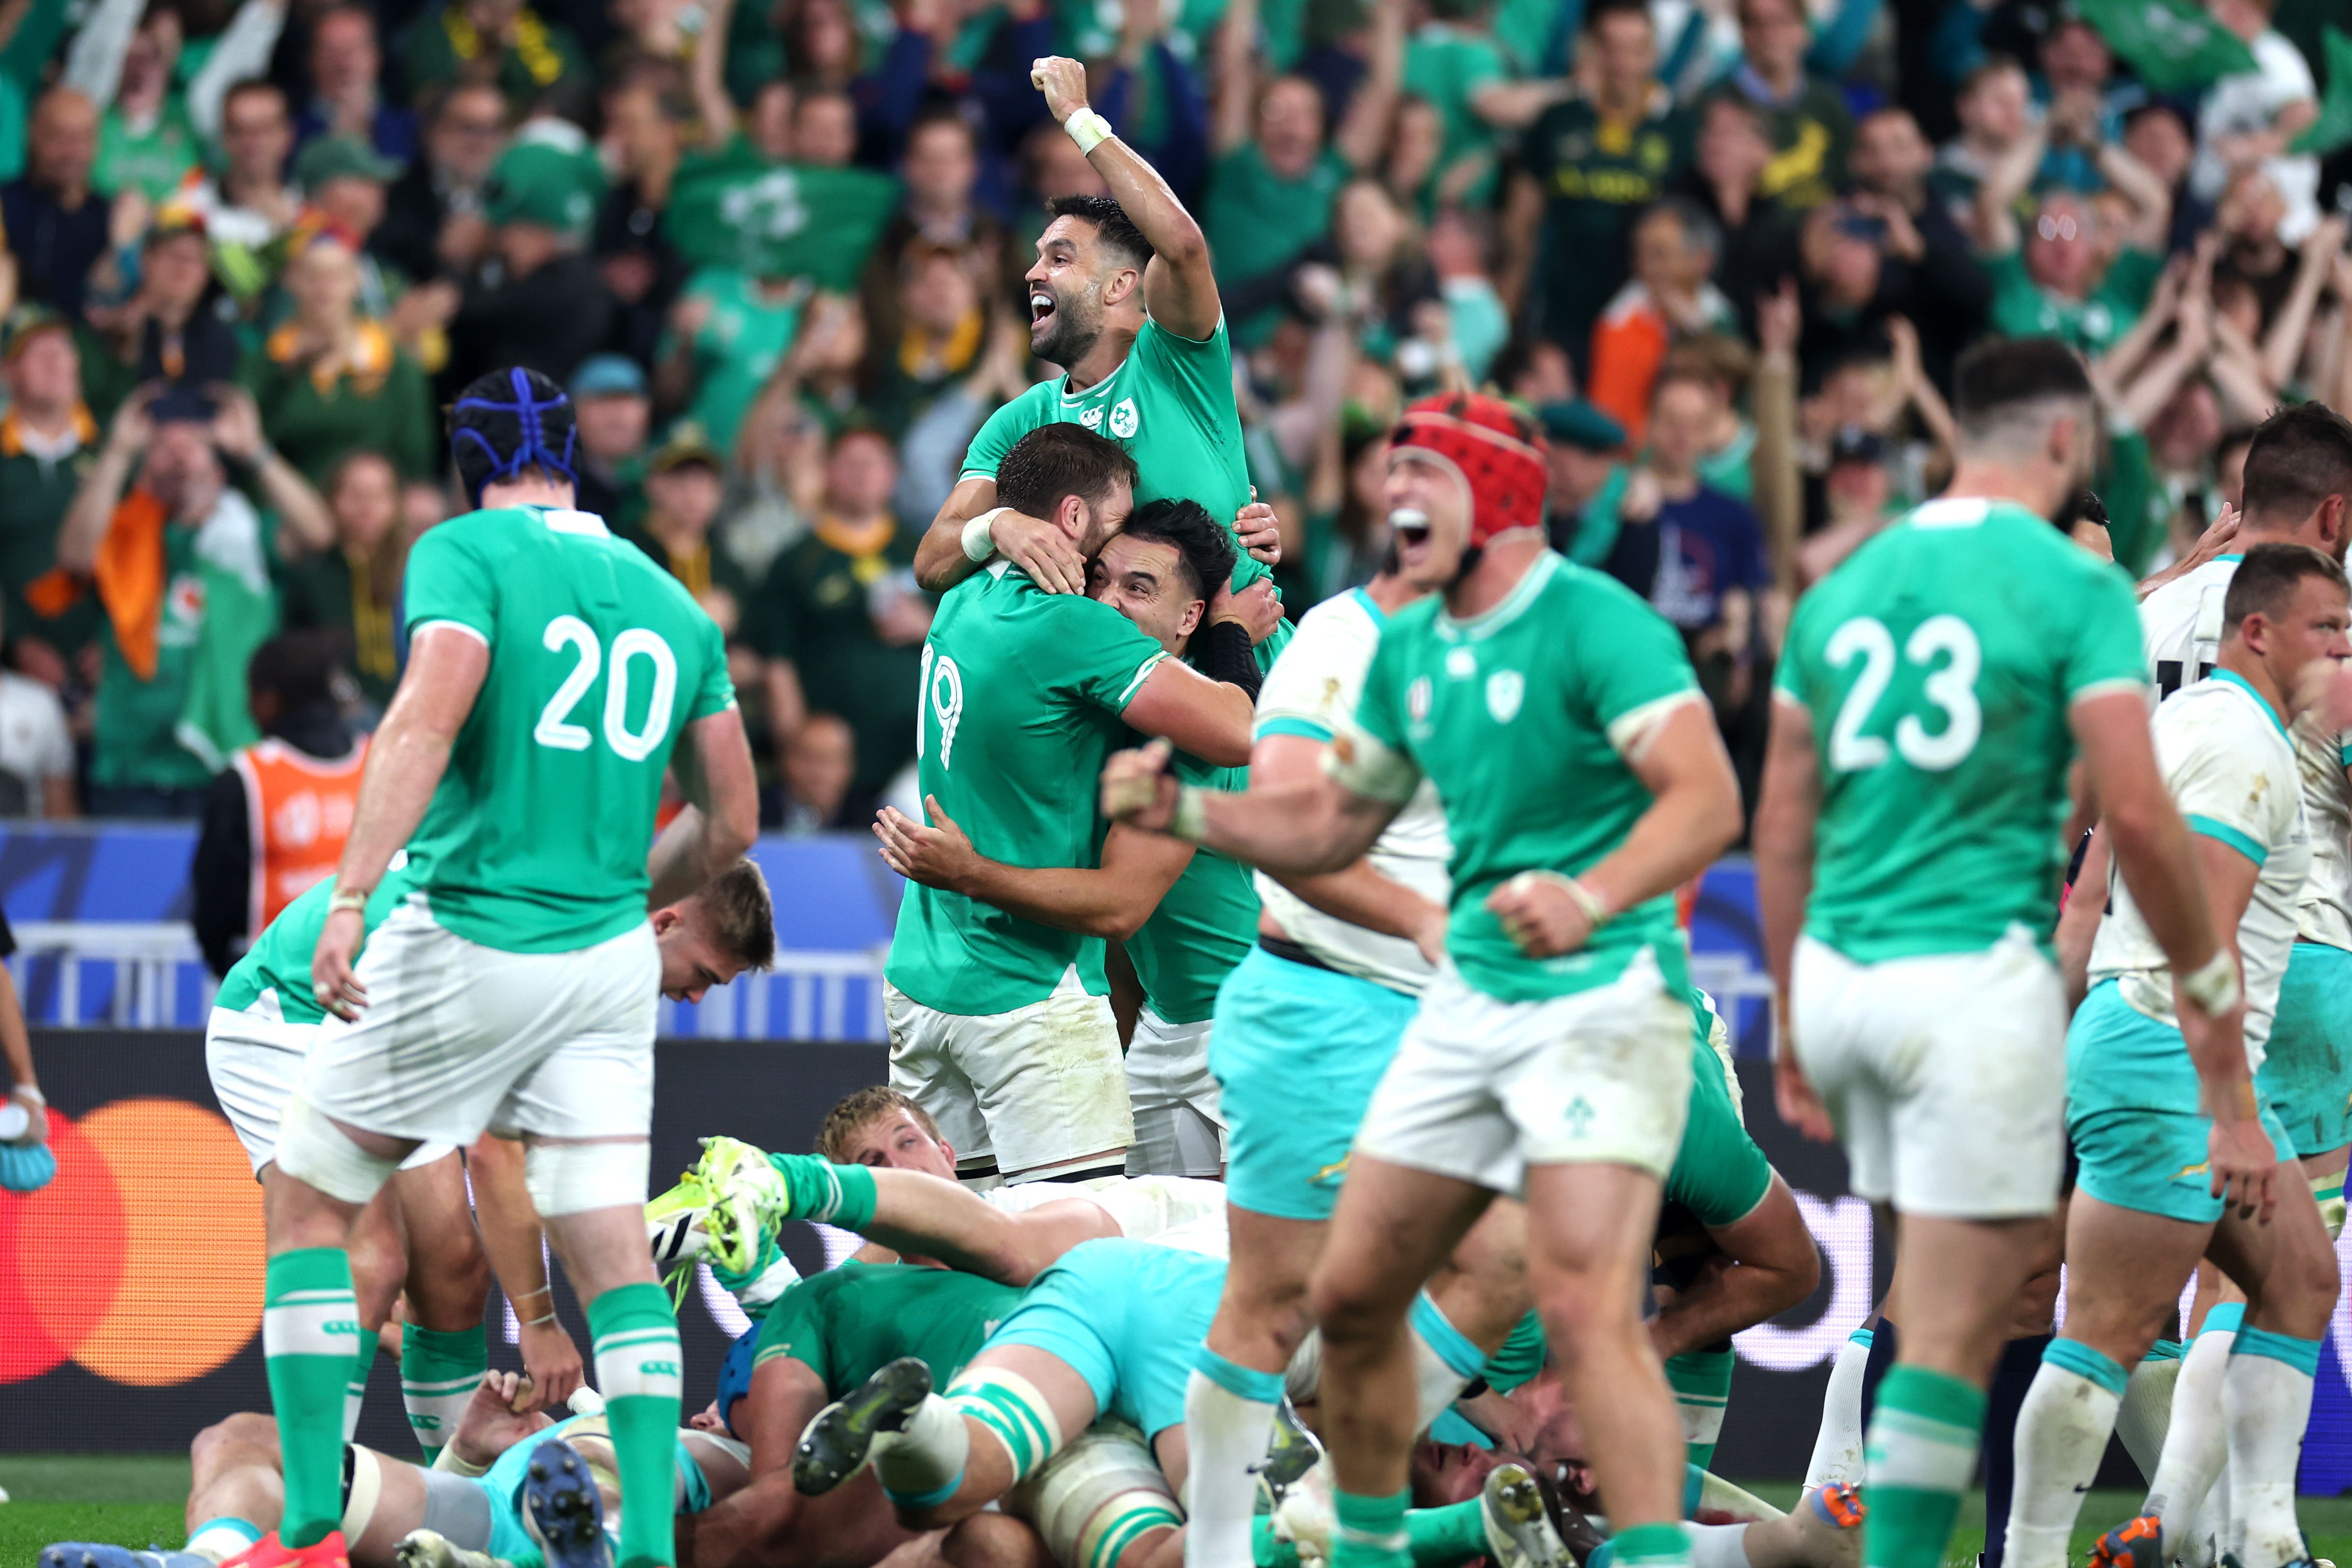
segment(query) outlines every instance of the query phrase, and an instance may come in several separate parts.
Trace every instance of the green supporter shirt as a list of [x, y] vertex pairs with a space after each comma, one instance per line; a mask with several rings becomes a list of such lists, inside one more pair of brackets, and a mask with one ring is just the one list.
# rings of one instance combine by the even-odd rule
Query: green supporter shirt
[[2137, 431], [2118, 430], [2111, 433], [2105, 461], [2092, 486], [2107, 510], [2110, 542], [2116, 563], [2136, 579], [2144, 575], [2157, 549], [2167, 541], [2172, 518], [2180, 503], [2179, 493], [2156, 470], [2146, 435]]
[[[1442, 132], [1438, 165], [1446, 170], [1465, 154], [1490, 148], [1496, 139], [1496, 130], [1477, 115], [1473, 106], [1476, 94], [1486, 86], [1506, 79], [1508, 74], [1504, 53], [1493, 38], [1443, 22], [1429, 22], [1407, 40], [1402, 64], [1402, 89], [1431, 104], [1439, 117]], [[1466, 190], [1465, 201], [1481, 205], [1492, 193], [1495, 173], [1491, 164]]]
[[2029, 273], [2021, 251], [1984, 258], [1981, 264], [1994, 284], [1989, 320], [1992, 331], [2009, 337], [2055, 336], [2088, 356], [2102, 354], [2132, 328], [2143, 311], [2164, 266], [2163, 256], [2130, 246], [2118, 253], [2095, 288], [2083, 300], [2071, 300], [2036, 283]]
[[980, 1351], [990, 1332], [1010, 1313], [1024, 1293], [1015, 1288], [960, 1271], [906, 1264], [871, 1264], [850, 1260], [790, 1286], [764, 1316], [754, 1353], [754, 1366], [782, 1355], [802, 1362], [822, 1379], [828, 1399], [845, 1396], [893, 1360], [913, 1356], [929, 1366], [934, 1386], [941, 1388]]
[[[1227, 284], [1285, 268], [1329, 232], [1332, 204], [1351, 172], [1345, 160], [1328, 148], [1297, 177], [1286, 177], [1269, 167], [1254, 140], [1220, 157], [1213, 167], [1202, 222], [1220, 281]], [[1223, 390], [1227, 403], [1232, 402], [1229, 383]]]
[[1572, 99], [1547, 109], [1521, 141], [1520, 165], [1544, 194], [1542, 294], [1545, 331], [1556, 340], [1583, 344], [1594, 321], [1628, 277], [1631, 235], [1635, 217], [1664, 195], [1690, 162], [1692, 131], [1687, 119], [1663, 92], [1653, 114], [1631, 126], [1603, 121], [1589, 99]]
[[322, 391], [304, 366], [276, 361], [265, 350], [248, 354], [238, 371], [238, 379], [253, 395], [272, 446], [315, 487], [325, 490], [336, 462], [361, 448], [383, 454], [404, 479], [429, 479], [438, 473], [442, 456], [437, 413], [425, 375], [404, 352], [396, 352], [383, 376], [371, 386], [352, 376], [340, 376]]
[[411, 551], [404, 588], [410, 638], [433, 622], [455, 622], [484, 639], [490, 668], [415, 838], [436, 920], [465, 938], [504, 952], [581, 950], [646, 920], [646, 862], [664, 771], [682, 727], [735, 705], [719, 630], [677, 580], [590, 514], [526, 506], [467, 513], [427, 531]]
[[[936, 797], [982, 856], [1020, 868], [1093, 866], [1099, 862], [1093, 781], [1126, 731], [1119, 716], [1165, 652], [1112, 607], [1082, 596], [1047, 593], [1003, 559], [953, 587], [942, 599], [920, 656], [917, 749], [922, 794]], [[1026, 920], [963, 895], [908, 883], [904, 890], [885, 973], [889, 983], [919, 1004], [961, 1017], [1003, 1013], [1046, 998], [1074, 967], [1089, 994], [1106, 994], [1102, 941]]]
[[152, 203], [162, 204], [176, 191], [185, 175], [200, 162], [204, 145], [188, 114], [183, 95], [175, 89], [166, 98], [154, 121], [142, 130], [134, 130], [113, 105], [106, 109], [100, 120], [97, 154], [90, 177], [98, 189], [119, 193], [135, 190]]
[[[327, 1016], [315, 999], [311, 977], [313, 953], [329, 913], [334, 881], [331, 876], [320, 881], [281, 910], [224, 978], [215, 1002], [217, 1007], [238, 1011], [250, 1009], [266, 992], [275, 992], [281, 1017], [290, 1024], [318, 1024]], [[371, 935], [420, 883], [422, 866], [398, 854], [369, 900], [363, 913], [364, 930]]]
[[1809, 713], [1822, 779], [1815, 873], [1806, 933], [1858, 963], [1986, 949], [2020, 926], [2046, 945], [2056, 923], [2073, 756], [2070, 706], [2085, 695], [2147, 685], [2137, 606], [2128, 577], [2079, 548], [2044, 519], [2011, 503], [1949, 497], [1926, 504], [1874, 538], [1797, 604], [1775, 680], [1779, 694]]
[[[1244, 439], [1233, 391], [1233, 355], [1227, 326], [1222, 319], [1208, 340], [1189, 340], [1148, 319], [1118, 369], [1084, 392], [1069, 392], [1065, 377], [1040, 382], [992, 413], [970, 444], [960, 476], [995, 478], [1004, 455], [1024, 435], [1050, 423], [1076, 423], [1121, 443], [1139, 467], [1135, 499], [1138, 505], [1164, 498], [1194, 499], [1228, 528], [1251, 497]], [[1231, 586], [1237, 591], [1267, 573], [1265, 566], [1239, 548]], [[1271, 639], [1260, 651], [1263, 659], [1276, 642]]]
[[[709, 314], [687, 348], [697, 370], [696, 390], [686, 413], [722, 452], [730, 449], [742, 419], [797, 335], [806, 290], [794, 287], [772, 296], [749, 273], [711, 267], [696, 273], [687, 285], [685, 298], [709, 300]], [[672, 339], [665, 338], [663, 354], [671, 352]]]
[[[1179, 1026], [1201, 1022], [1212, 1017], [1219, 986], [1247, 954], [1256, 933], [1259, 905], [1251, 870], [1203, 847], [1197, 850], [1150, 916], [1124, 946], [1149, 1007], [1163, 1021]], [[1247, 789], [1247, 768], [1215, 767], [1188, 754], [1176, 753], [1171, 770], [1181, 782], [1228, 791]], [[1145, 738], [1130, 732], [1124, 745], [1140, 746]]]
[[101, 612], [96, 593], [86, 591], [55, 619], [37, 614], [24, 597], [27, 588], [56, 566], [58, 539], [66, 512], [96, 455], [87, 444], [52, 462], [33, 454], [17, 439], [13, 420], [0, 419], [0, 592], [6, 637], [36, 636], [70, 659], [97, 636]]
[[1468, 985], [1505, 1002], [1539, 1001], [1609, 984], [1643, 951], [1652, 952], [1671, 990], [1687, 983], [1684, 943], [1667, 894], [1623, 911], [1578, 952], [1543, 959], [1526, 956], [1485, 904], [1489, 893], [1514, 874], [1536, 869], [1579, 876], [1620, 845], [1654, 799], [1621, 754], [1677, 705], [1702, 700], [1679, 632], [1615, 580], [1546, 552], [1495, 607], [1465, 622], [1448, 615], [1437, 595], [1391, 617], [1370, 667], [1353, 726], [1334, 740], [1339, 781], [1357, 793], [1402, 804], [1424, 775], [1435, 783], [1453, 838], [1448, 951]]

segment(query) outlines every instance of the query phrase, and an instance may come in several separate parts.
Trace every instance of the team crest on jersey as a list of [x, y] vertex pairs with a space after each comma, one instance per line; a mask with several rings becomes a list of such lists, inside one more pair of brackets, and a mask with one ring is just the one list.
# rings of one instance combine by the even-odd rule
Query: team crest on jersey
[[1519, 671], [1505, 670], [1493, 673], [1486, 684], [1486, 700], [1489, 712], [1498, 724], [1509, 724], [1520, 709], [1524, 696], [1525, 678]]
[[1123, 440], [1134, 437], [1139, 426], [1139, 416], [1132, 397], [1121, 400], [1110, 412], [1108, 424], [1110, 434], [1115, 437]]
[[1415, 679], [1407, 689], [1407, 715], [1413, 723], [1418, 724], [1427, 721], [1433, 705], [1433, 688], [1428, 676], [1424, 675]]
[[1448, 651], [1445, 661], [1445, 673], [1453, 679], [1462, 680], [1475, 677], [1477, 664], [1475, 653], [1468, 647], [1455, 647]]

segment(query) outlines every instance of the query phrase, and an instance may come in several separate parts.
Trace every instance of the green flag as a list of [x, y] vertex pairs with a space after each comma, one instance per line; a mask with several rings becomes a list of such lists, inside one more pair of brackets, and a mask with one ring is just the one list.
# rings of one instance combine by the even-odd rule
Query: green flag
[[805, 277], [822, 288], [845, 291], [855, 287], [868, 254], [897, 207], [898, 186], [891, 177], [866, 171], [788, 164], [766, 165], [744, 158], [721, 158], [680, 172], [664, 219], [665, 231], [692, 267], [735, 269], [762, 278]]
[[2317, 120], [2290, 145], [2293, 152], [2324, 156], [2352, 142], [2352, 37], [2330, 24], [2324, 28], [2323, 37], [2327, 84]]
[[2118, 58], [2130, 67], [2149, 90], [2166, 95], [2202, 89], [2221, 77], [2254, 71], [2257, 66], [2247, 46], [2189, 0], [2078, 0], [2079, 14], [2105, 38]]

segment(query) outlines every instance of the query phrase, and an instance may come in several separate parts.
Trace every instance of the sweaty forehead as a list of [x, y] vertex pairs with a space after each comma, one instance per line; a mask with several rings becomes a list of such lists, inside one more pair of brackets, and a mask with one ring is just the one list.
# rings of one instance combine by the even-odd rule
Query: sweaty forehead
[[1041, 235], [1038, 243], [1041, 250], [1056, 242], [1066, 244], [1082, 254], [1090, 249], [1097, 235], [1097, 225], [1088, 219], [1065, 214], [1055, 217]]
[[1164, 541], [1140, 538], [1128, 534], [1119, 534], [1108, 540], [1098, 559], [1106, 572], [1116, 575], [1139, 571], [1151, 574], [1164, 583], [1173, 581], [1180, 559], [1176, 547]]

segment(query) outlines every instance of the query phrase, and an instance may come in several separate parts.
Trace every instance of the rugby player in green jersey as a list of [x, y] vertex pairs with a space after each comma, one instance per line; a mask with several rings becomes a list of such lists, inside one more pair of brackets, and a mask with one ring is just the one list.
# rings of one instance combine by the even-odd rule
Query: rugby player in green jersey
[[[1032, 354], [1066, 371], [1000, 408], [972, 438], [961, 477], [917, 552], [916, 571], [922, 587], [940, 592], [995, 556], [1012, 559], [1046, 591], [1082, 595], [1087, 589], [1087, 557], [1035, 514], [1000, 493], [999, 472], [1005, 455], [1024, 434], [1053, 422], [1072, 422], [1121, 443], [1139, 468], [1136, 500], [1192, 499], [1222, 523], [1233, 523], [1252, 498], [1233, 381], [1232, 345], [1202, 231], [1155, 171], [1088, 107], [1083, 63], [1055, 57], [1038, 61], [1033, 73], [1054, 119], [1066, 129], [1107, 185], [1108, 195], [1057, 197], [1047, 204], [1053, 218], [1037, 242], [1038, 261], [1026, 274]], [[1279, 554], [1270, 510], [1262, 510], [1242, 540], [1230, 586], [1270, 597], [1271, 585], [1255, 588]]]
[[[2077, 752], [2126, 879], [2179, 986], [2179, 1017], [2198, 1051], [2237, 1052], [2241, 989], [2234, 956], [2216, 938], [2189, 836], [2157, 768], [2149, 736], [2139, 621], [2128, 580], [2068, 538], [2098, 444], [2093, 386], [2078, 357], [2053, 339], [1981, 343], [1957, 371], [1958, 465], [1949, 489], [1866, 543], [1797, 606], [1778, 674], [1773, 731], [1753, 841], [1768, 957], [1787, 1009], [1777, 1072], [1782, 1117], [1811, 1136], [1843, 1141], [1856, 1193], [1895, 1207], [1902, 1251], [1899, 1363], [1881, 1385], [1866, 1449], [1867, 1561], [1875, 1568], [1935, 1568], [1976, 1468], [1990, 1375], [2057, 1201], [2064, 1152], [2066, 998], [2050, 951], [2067, 849], [2070, 769]], [[2271, 1155], [2250, 1100], [2214, 1133], [2213, 1180], [2241, 1184]]]
[[[756, 782], [717, 626], [676, 580], [573, 504], [573, 421], [569, 401], [547, 378], [519, 369], [481, 377], [456, 401], [451, 455], [478, 507], [419, 539], [404, 580], [412, 657], [374, 745], [312, 963], [313, 993], [329, 1012], [284, 1115], [267, 1200], [270, 1263], [263, 1313], [267, 1368], [284, 1453], [286, 1515], [242, 1560], [246, 1568], [331, 1563], [345, 1554], [337, 1525], [340, 1394], [356, 1351], [357, 1315], [345, 1243], [358, 1212], [420, 1143], [471, 1144], [491, 1126], [524, 1135], [530, 1192], [586, 1309], [625, 1498], [663, 1505], [624, 1507], [620, 1568], [665, 1568], [672, 1556], [667, 1502], [681, 1366], [674, 1312], [655, 1278], [644, 1228], [659, 950], [646, 910], [688, 896], [739, 859], [756, 834]], [[362, 913], [394, 854], [406, 845], [425, 862], [421, 892], [368, 936]], [[689, 805], [646, 853], [665, 771], [674, 767]]]
[[[1124, 1061], [1137, 1140], [1127, 1159], [1129, 1174], [1216, 1177], [1225, 1159], [1216, 1083], [1208, 1072], [1209, 1021], [1219, 985], [1244, 956], [1259, 910], [1248, 871], [1234, 862], [1165, 837], [1116, 825], [1105, 836], [1098, 866], [1017, 866], [980, 854], [953, 818], [930, 800], [928, 826], [886, 807], [874, 825], [887, 864], [918, 883], [953, 892], [1034, 922], [1119, 944], [1133, 967], [1144, 997]], [[1162, 501], [1139, 506], [1092, 563], [1093, 598], [1113, 606], [1176, 659], [1192, 655], [1255, 696], [1258, 684], [1230, 595], [1222, 619], [1209, 620], [1211, 602], [1231, 571], [1234, 554], [1226, 530], [1195, 502]], [[1188, 776], [1236, 788], [1246, 775], [1183, 756], [1176, 764]], [[1204, 646], [1217, 637], [1227, 644], [1221, 661]]]
[[[1107, 603], [1045, 591], [1012, 560], [999, 560], [943, 595], [923, 648], [918, 767], [927, 805], [958, 823], [981, 856], [1024, 868], [1090, 868], [1099, 863], [1100, 831], [1087, 779], [1129, 729], [1169, 738], [1185, 752], [1223, 767], [1245, 763], [1256, 671], [1245, 633], [1220, 611], [1193, 640], [1195, 669]], [[958, 1150], [965, 1178], [1070, 1179], [1124, 1172], [1134, 1129], [1099, 936], [1052, 925], [955, 891], [910, 883], [905, 888], [884, 976], [892, 1085], [919, 1103]], [[1117, 444], [1074, 423], [1047, 423], [1016, 442], [1000, 474], [1004, 495], [1048, 517], [1087, 559], [1099, 554], [1128, 519], [1135, 467]]]
[[1683, 1563], [1690, 1548], [1679, 1522], [1683, 1438], [1673, 1399], [1638, 1312], [1664, 1174], [1673, 1162], [1688, 1106], [1694, 1018], [1683, 997], [1687, 963], [1669, 897], [1738, 833], [1738, 788], [1677, 635], [1613, 580], [1570, 565], [1544, 546], [1542, 439], [1506, 403], [1454, 394], [1412, 404], [1393, 436], [1387, 499], [1400, 527], [1467, 538], [1463, 568], [1441, 593], [1391, 618], [1373, 657], [1353, 722], [1332, 740], [1325, 778], [1238, 796], [1177, 785], [1158, 746], [1115, 758], [1103, 775], [1104, 814], [1168, 831], [1278, 873], [1334, 873], [1360, 857], [1427, 777], [1435, 783], [1453, 838], [1448, 964], [1431, 983], [1365, 1114], [1311, 1294], [1327, 1344], [1323, 1394], [1339, 1493], [1333, 1568], [1392, 1568], [1402, 1560], [1403, 1480], [1414, 1425], [1407, 1313], [1415, 1292], [1498, 1192], [1528, 1195], [1530, 1277], [1593, 1441], [1601, 1485], [1623, 1563]]

